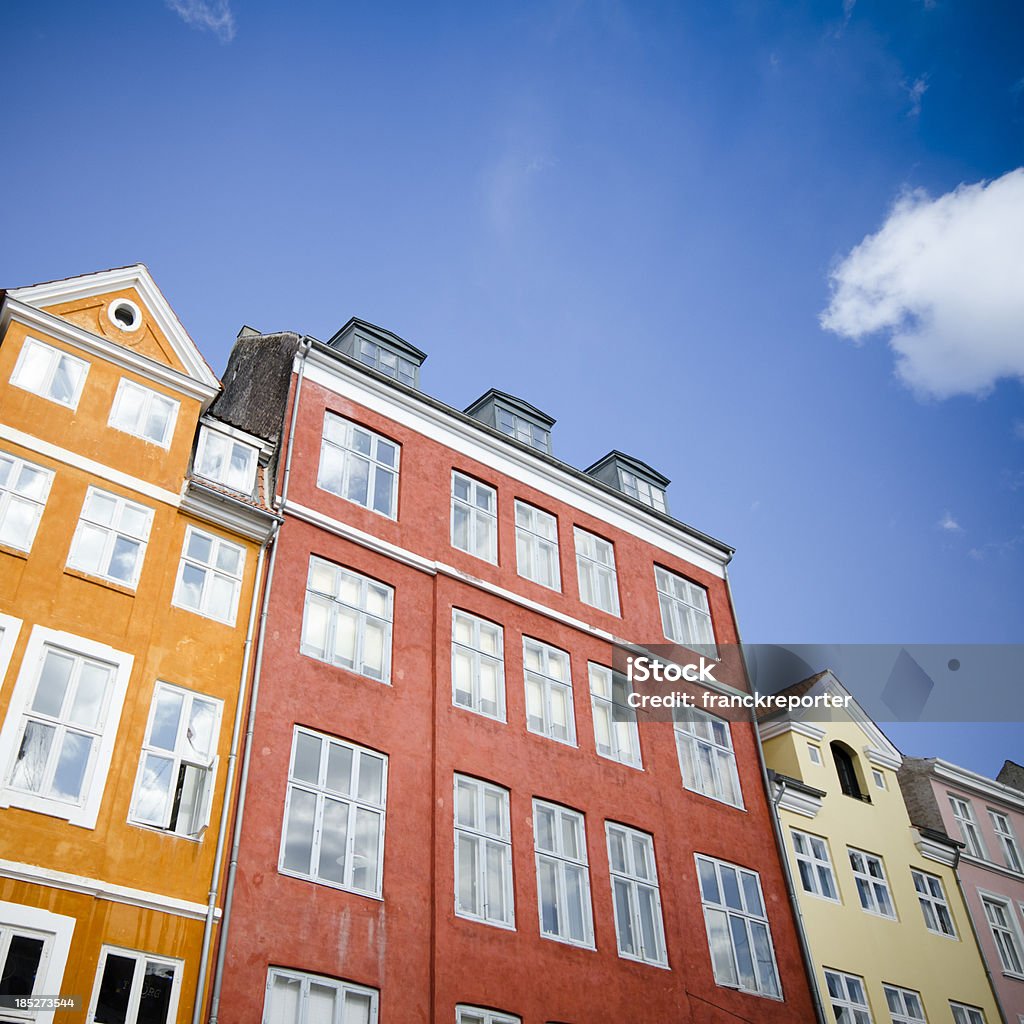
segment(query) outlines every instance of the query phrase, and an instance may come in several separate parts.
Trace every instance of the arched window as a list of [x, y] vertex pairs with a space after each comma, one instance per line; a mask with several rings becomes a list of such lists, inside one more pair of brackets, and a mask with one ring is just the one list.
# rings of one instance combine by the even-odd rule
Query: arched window
[[857, 775], [853, 757], [846, 747], [838, 742], [832, 742], [830, 745], [833, 758], [840, 783], [842, 792], [846, 795], [859, 799], [864, 799]]

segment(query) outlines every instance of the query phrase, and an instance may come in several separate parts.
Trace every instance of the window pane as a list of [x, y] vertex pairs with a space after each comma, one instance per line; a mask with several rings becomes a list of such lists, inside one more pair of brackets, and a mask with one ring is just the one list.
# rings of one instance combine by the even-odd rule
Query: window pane
[[286, 826], [284, 864], [285, 869], [310, 874], [313, 842], [314, 823], [316, 806], [316, 797], [312, 794], [292, 787]]
[[346, 856], [349, 804], [325, 798], [323, 806], [323, 813], [318, 874], [320, 878], [342, 884], [345, 880]]
[[33, 995], [38, 971], [44, 948], [44, 940], [30, 936], [14, 934], [11, 938], [0, 979], [0, 995], [13, 996], [26, 996]]
[[95, 1017], [96, 1024], [126, 1024], [130, 997], [135, 968], [135, 959], [108, 953], [106, 959], [98, 996]]
[[50, 650], [46, 654], [32, 704], [32, 710], [53, 717], [59, 717], [75, 660], [72, 657]]
[[138, 1024], [167, 1024], [174, 977], [174, 968], [170, 965], [147, 962], [142, 987], [137, 1018]]

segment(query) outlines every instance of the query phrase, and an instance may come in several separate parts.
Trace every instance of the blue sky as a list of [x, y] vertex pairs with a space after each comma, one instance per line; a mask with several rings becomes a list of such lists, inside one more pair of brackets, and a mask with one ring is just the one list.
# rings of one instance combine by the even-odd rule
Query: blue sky
[[[328, 336], [353, 314], [385, 325], [428, 352], [423, 387], [459, 408], [495, 385], [556, 415], [555, 454], [584, 467], [614, 446], [642, 458], [669, 476], [672, 513], [738, 548], [730, 573], [744, 639], [763, 643], [1008, 643], [1024, 639], [1024, 173], [1024, 10], [1016, 3], [915, 0], [809, 2], [453, 4], [136, 0], [95, 5], [18, 0], [5, 6], [3, 221], [0, 285], [12, 286], [143, 261], [218, 371], [241, 324]], [[1024, 761], [1024, 728], [890, 732], [908, 753], [940, 753], [989, 773], [1007, 756]]]

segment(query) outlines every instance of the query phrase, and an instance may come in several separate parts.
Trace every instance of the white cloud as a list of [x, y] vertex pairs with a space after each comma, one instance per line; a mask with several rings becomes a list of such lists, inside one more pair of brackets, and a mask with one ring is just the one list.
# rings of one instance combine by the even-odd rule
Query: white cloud
[[909, 86], [905, 86], [910, 102], [910, 108], [908, 112], [908, 116], [917, 118], [920, 114], [923, 97], [928, 88], [928, 75], [923, 75], [917, 78]]
[[921, 396], [944, 398], [958, 394], [984, 395], [1002, 378], [1024, 379], [1024, 168], [1019, 168], [991, 182], [963, 185], [935, 200], [920, 190], [904, 194], [895, 204], [880, 231], [863, 239], [831, 272], [832, 298], [819, 320], [824, 328], [858, 342], [875, 332], [886, 332], [896, 357], [896, 371], [899, 378]]
[[962, 532], [962, 527], [947, 509], [936, 525], [941, 529], [948, 532]]
[[227, 43], [232, 41], [237, 30], [233, 13], [230, 8], [228, 0], [166, 0], [166, 6], [176, 13], [188, 24], [199, 29], [212, 31], [222, 42]]

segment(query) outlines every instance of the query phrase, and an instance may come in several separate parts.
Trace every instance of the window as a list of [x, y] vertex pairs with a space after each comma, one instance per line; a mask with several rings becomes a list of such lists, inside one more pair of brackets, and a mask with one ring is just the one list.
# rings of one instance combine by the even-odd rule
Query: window
[[78, 524], [72, 541], [67, 566], [133, 589], [137, 584], [152, 523], [153, 510], [93, 487], [89, 487]]
[[666, 512], [665, 491], [619, 466], [618, 470], [621, 490], [626, 494], [659, 511]]
[[873, 1024], [866, 996], [863, 978], [827, 969], [824, 972], [828, 991], [829, 999], [837, 1024]]
[[48, 496], [54, 475], [52, 471], [0, 451], [0, 543], [22, 551], [30, 551]]
[[366, 365], [371, 367], [391, 378], [399, 381], [414, 388], [416, 381], [416, 367], [413, 362], [374, 342], [359, 338], [359, 360]]
[[809, 759], [812, 764], [818, 766], [822, 764], [821, 752], [820, 747], [812, 743], [808, 743], [807, 746]]
[[820, 837], [791, 829], [796, 860], [802, 886], [805, 891], [839, 903], [839, 896], [826, 841]]
[[97, 1024], [171, 1024], [175, 1021], [181, 981], [182, 965], [180, 961], [134, 951], [104, 946], [101, 955], [88, 1020]]
[[576, 811], [535, 799], [533, 803], [536, 865], [541, 936], [593, 949], [594, 942], [587, 851], [583, 815]]
[[37, 983], [49, 948], [51, 937], [48, 933], [8, 927], [0, 922], [0, 996], [31, 996], [42, 992]]
[[381, 893], [387, 759], [385, 755], [299, 727], [295, 728], [279, 866], [282, 872], [377, 898]]
[[582, 602], [614, 615], [619, 615], [620, 610], [617, 586], [617, 579], [613, 544], [577, 527], [574, 531], [580, 596]]
[[830, 747], [840, 784], [842, 793], [853, 798], [863, 800], [867, 799], [860, 786], [853, 756], [843, 745], [836, 741], [831, 743]]
[[515, 504], [517, 571], [520, 576], [556, 591], [561, 590], [560, 577], [557, 518], [549, 513], [517, 500]]
[[888, 985], [883, 985], [886, 1001], [893, 1024], [915, 1024], [915, 1022], [927, 1022], [919, 993], [914, 991]]
[[706, 590], [675, 573], [656, 566], [655, 574], [664, 635], [670, 640], [711, 657], [717, 657], [717, 652]]
[[889, 918], [897, 918], [886, 879], [882, 862], [877, 856], [848, 847], [849, 858], [862, 907], [865, 911]]
[[35, 339], [27, 338], [23, 344], [11, 380], [11, 384], [61, 405], [76, 410], [89, 367], [87, 362]]
[[956, 934], [951, 915], [940, 878], [917, 870], [912, 870], [912, 877], [927, 928], [933, 932], [955, 938]]
[[648, 833], [608, 822], [606, 826], [618, 952], [622, 957], [667, 967], [667, 959], [660, 896], [652, 838]]
[[382, 682], [389, 682], [394, 590], [388, 586], [313, 556], [310, 560], [300, 650], [305, 654]]
[[453, 609], [452, 666], [453, 701], [455, 705], [501, 721], [505, 720], [504, 665], [503, 660], [503, 631], [501, 627], [465, 612]]
[[456, 1009], [456, 1024], [521, 1024], [521, 1018], [503, 1012], [463, 1005], [458, 1005]]
[[173, 601], [174, 605], [230, 625], [235, 623], [246, 551], [242, 547], [190, 526], [186, 530]]
[[164, 448], [169, 446], [179, 406], [178, 402], [123, 377], [119, 384], [109, 418], [109, 425], [119, 430], [152, 442]]
[[506, 789], [464, 776], [455, 775], [455, 906], [457, 915], [504, 927], [514, 927], [514, 903], [512, 876], [509, 795]]
[[883, 790], [887, 789], [885, 778], [883, 773], [876, 769], [872, 769], [872, 777], [876, 788]]
[[729, 726], [727, 722], [694, 708], [688, 708], [679, 713], [674, 725], [676, 742], [683, 783], [687, 789], [740, 808], [743, 804]]
[[1018, 873], [1022, 873], [1022, 863], [1018, 843], [1008, 816], [1003, 813], [989, 809], [994, 831], [1001, 847], [1005, 864], [1007, 868]]
[[949, 797], [954, 817], [958, 824], [966, 847], [966, 852], [970, 855], [982, 859], [986, 858], [985, 847], [978, 827], [975, 820], [972, 807], [969, 801], [950, 794]]
[[378, 1017], [378, 990], [318, 975], [279, 968], [269, 968], [263, 1019], [263, 1024], [360, 1024], [376, 1024]]
[[716, 983], [720, 986], [738, 989], [772, 997], [781, 996], [771, 937], [757, 873], [698, 854], [697, 864], [709, 946]]
[[1019, 933], [1013, 915], [1012, 904], [1007, 900], [991, 895], [982, 894], [982, 903], [986, 918], [990, 926], [1004, 972], [1015, 975], [1024, 975], [1024, 958], [1022, 958]]
[[317, 484], [321, 488], [356, 504], [392, 519], [397, 517], [397, 497], [400, 450], [397, 444], [340, 416], [327, 412], [325, 416], [321, 455]]
[[155, 690], [139, 766], [129, 820], [169, 831], [182, 836], [197, 837], [208, 823], [213, 792], [214, 765], [222, 704], [218, 700], [164, 683], [158, 683]]
[[194, 464], [196, 474], [245, 494], [253, 494], [258, 460], [258, 452], [256, 446], [236, 440], [222, 432], [203, 426]]
[[495, 406], [496, 425], [498, 430], [507, 435], [523, 442], [543, 452], [550, 452], [550, 431], [522, 416], [516, 414], [500, 406]]
[[595, 663], [588, 663], [592, 713], [594, 724], [596, 749], [601, 756], [638, 768], [642, 767], [636, 712], [627, 702], [632, 688], [625, 676]]
[[454, 470], [452, 479], [451, 546], [497, 565], [497, 499], [495, 489]]
[[983, 1011], [979, 1008], [956, 1002], [951, 1000], [949, 1004], [953, 1015], [954, 1024], [985, 1024], [985, 1017]]
[[572, 689], [569, 657], [567, 653], [552, 646], [524, 637], [524, 672], [526, 695], [527, 724], [529, 731], [572, 745], [576, 743]]
[[[60, 991], [75, 921], [74, 919], [17, 903], [0, 902], [0, 995], [9, 997], [51, 995]], [[15, 1013], [8, 1009], [6, 1020], [37, 1020], [35, 1013]]]

